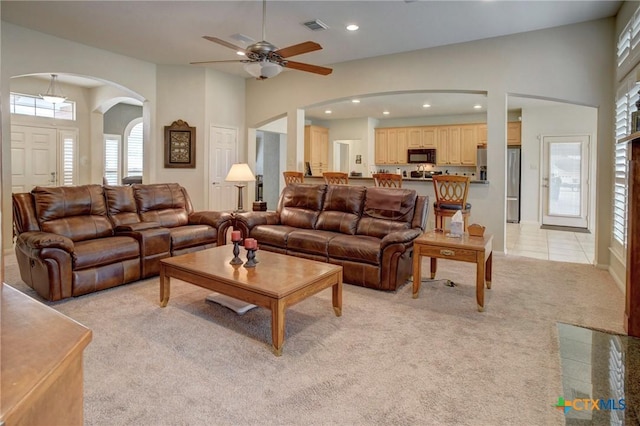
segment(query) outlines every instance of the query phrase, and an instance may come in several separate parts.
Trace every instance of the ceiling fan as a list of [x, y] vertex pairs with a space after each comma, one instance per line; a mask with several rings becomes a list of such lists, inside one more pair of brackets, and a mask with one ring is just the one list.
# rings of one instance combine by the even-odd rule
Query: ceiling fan
[[232, 60], [210, 61], [191, 62], [191, 64], [200, 64], [234, 62], [238, 62], [245, 63], [245, 70], [250, 74], [260, 80], [266, 79], [278, 75], [284, 67], [323, 75], [328, 75], [332, 73], [332, 69], [325, 67], [310, 64], [288, 60], [289, 56], [290, 57], [323, 49], [318, 43], [310, 41], [305, 42], [279, 49], [275, 46], [267, 41], [265, 33], [266, 13], [266, 0], [263, 1], [262, 41], [257, 42], [243, 48], [216, 37], [207, 36], [203, 36], [203, 38], [210, 41], [235, 50], [235, 51], [244, 53], [247, 59]]

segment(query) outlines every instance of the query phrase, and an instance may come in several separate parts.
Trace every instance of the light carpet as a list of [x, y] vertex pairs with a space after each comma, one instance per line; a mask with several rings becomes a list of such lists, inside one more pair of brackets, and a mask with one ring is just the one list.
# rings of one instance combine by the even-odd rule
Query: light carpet
[[[564, 415], [553, 407], [562, 392], [556, 321], [622, 333], [624, 297], [608, 274], [589, 265], [563, 263], [512, 256], [494, 255], [493, 288], [485, 293], [486, 312], [477, 313], [475, 298], [475, 266], [466, 263], [439, 261], [438, 278], [450, 278], [459, 285], [450, 288], [441, 281], [423, 284], [419, 299], [412, 299], [410, 283], [393, 293], [344, 285], [342, 318], [333, 314], [330, 289], [299, 303], [286, 311], [286, 333], [282, 357], [276, 357], [271, 353], [270, 312], [259, 307], [240, 317], [227, 308], [204, 300], [209, 291], [172, 279], [171, 300], [166, 308], [159, 308], [158, 278], [151, 279], [49, 305], [93, 330], [93, 340], [85, 351], [85, 424], [90, 425], [251, 425], [255, 424], [310, 425], [330, 424], [351, 425], [564, 425]], [[5, 281], [24, 292], [35, 295], [19, 278], [16, 266], [7, 261]], [[428, 271], [428, 259], [424, 259], [423, 270]]]

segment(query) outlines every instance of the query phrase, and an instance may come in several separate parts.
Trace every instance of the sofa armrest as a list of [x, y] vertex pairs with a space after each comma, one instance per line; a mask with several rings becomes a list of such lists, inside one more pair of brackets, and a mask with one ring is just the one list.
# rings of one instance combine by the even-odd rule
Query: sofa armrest
[[418, 236], [422, 234], [422, 230], [418, 228], [412, 228], [405, 230], [391, 233], [385, 236], [381, 241], [380, 245], [381, 250], [383, 250], [388, 246], [394, 244], [405, 244], [412, 243]]
[[123, 224], [116, 226], [115, 231], [116, 233], [131, 232], [135, 232], [162, 227], [158, 222], [150, 221], [148, 222], [138, 222], [127, 224]]
[[70, 253], [74, 253], [74, 244], [72, 240], [64, 236], [47, 232], [35, 231], [31, 231], [29, 232], [24, 232], [18, 236], [16, 243], [30, 250], [39, 250], [47, 248], [57, 248]]
[[213, 227], [219, 229], [227, 222], [233, 220], [233, 216], [230, 212], [207, 211], [193, 212], [188, 218], [189, 224], [205, 224]]
[[260, 225], [270, 225], [279, 224], [279, 216], [277, 212], [271, 211], [258, 211], [254, 212], [246, 212], [238, 214], [235, 217], [236, 221], [243, 225], [250, 231], [254, 227]]

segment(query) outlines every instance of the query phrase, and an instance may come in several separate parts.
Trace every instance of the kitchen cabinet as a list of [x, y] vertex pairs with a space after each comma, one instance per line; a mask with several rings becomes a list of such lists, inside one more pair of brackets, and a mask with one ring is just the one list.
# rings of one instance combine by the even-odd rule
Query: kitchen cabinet
[[478, 124], [477, 127], [477, 137], [478, 135], [477, 146], [479, 147], [486, 148], [487, 146], [488, 137], [487, 124]]
[[375, 129], [375, 164], [387, 164], [388, 138], [388, 129]]
[[322, 176], [322, 173], [329, 171], [328, 167], [329, 135], [329, 129], [323, 127], [312, 125], [305, 125], [305, 138], [304, 161], [309, 162], [313, 176]]
[[461, 149], [460, 145], [461, 141], [461, 130], [459, 126], [439, 126], [437, 130], [437, 149], [436, 156], [438, 165], [461, 165]]
[[406, 128], [380, 128], [375, 130], [375, 164], [407, 164], [408, 132]]
[[430, 126], [428, 127], [424, 127], [421, 129], [422, 139], [422, 143], [421, 148], [437, 148], [437, 126]]
[[507, 145], [521, 145], [521, 122], [507, 122]]
[[407, 128], [407, 145], [408, 149], [416, 149], [423, 148], [423, 143], [422, 128], [418, 127]]
[[465, 125], [460, 127], [460, 163], [465, 166], [475, 166], [477, 162], [477, 157], [478, 125]]

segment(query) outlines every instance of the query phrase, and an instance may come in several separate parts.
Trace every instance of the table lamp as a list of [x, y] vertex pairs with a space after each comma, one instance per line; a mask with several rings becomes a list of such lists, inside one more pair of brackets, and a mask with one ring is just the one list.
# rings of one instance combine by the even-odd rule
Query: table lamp
[[[224, 181], [237, 182], [243, 182], [254, 181], [255, 177], [249, 167], [247, 163], [237, 163], [232, 165]], [[239, 183], [235, 185], [238, 189], [238, 203], [237, 208], [234, 212], [244, 212], [243, 206], [243, 202], [242, 189], [247, 185], [243, 183]]]

